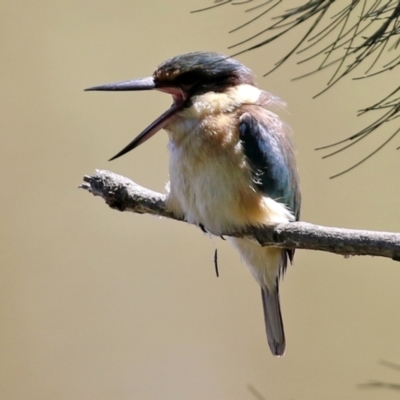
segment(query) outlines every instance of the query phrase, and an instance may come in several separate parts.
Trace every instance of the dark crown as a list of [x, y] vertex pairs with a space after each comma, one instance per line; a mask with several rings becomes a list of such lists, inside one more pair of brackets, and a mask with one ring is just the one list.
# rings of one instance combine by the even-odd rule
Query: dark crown
[[241, 84], [246, 84], [255, 85], [254, 76], [253, 72], [248, 68], [236, 60], [220, 53], [199, 51], [188, 53], [171, 58], [162, 63], [156, 70], [153, 75], [156, 84], [165, 85], [172, 85], [176, 86], [187, 87], [192, 94], [203, 93], [209, 91], [222, 91], [227, 88]]

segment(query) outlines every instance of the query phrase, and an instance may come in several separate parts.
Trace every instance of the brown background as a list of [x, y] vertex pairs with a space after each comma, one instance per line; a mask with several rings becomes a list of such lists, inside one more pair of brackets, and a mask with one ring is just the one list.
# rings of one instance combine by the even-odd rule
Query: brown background
[[[272, 358], [265, 339], [259, 290], [235, 251], [219, 239], [210, 240], [196, 228], [172, 221], [111, 211], [99, 200], [77, 189], [82, 176], [98, 168], [107, 168], [128, 176], [151, 189], [162, 191], [167, 179], [167, 138], [163, 132], [132, 153], [110, 164], [106, 161], [170, 105], [170, 98], [160, 93], [84, 93], [82, 89], [91, 85], [149, 75], [162, 60], [177, 54], [200, 49], [226, 52], [229, 45], [255, 32], [256, 26], [228, 36], [227, 32], [249, 18], [240, 7], [221, 8], [209, 13], [190, 14], [191, 10], [211, 4], [204, 0], [164, 2], [156, 1], [3, 1], [0, 6], [1, 54], [1, 176], [0, 398], [9, 400], [82, 399], [255, 399], [248, 385], [257, 389], [266, 399], [395, 399], [399, 392], [382, 389], [362, 389], [358, 385], [373, 379], [400, 383], [400, 373], [379, 364], [381, 359], [400, 363], [399, 267], [392, 261], [376, 258], [346, 258], [324, 253], [299, 251], [281, 287], [284, 318], [287, 336], [287, 353], [283, 359]], [[290, 113], [284, 115], [294, 129], [303, 189], [303, 220], [320, 224], [399, 232], [398, 208], [399, 180], [399, 154], [391, 144], [361, 167], [339, 179], [329, 180], [329, 176], [346, 168], [380, 144], [390, 131], [378, 133], [351, 151], [323, 162], [314, 148], [355, 133], [367, 123], [369, 117], [355, 119], [355, 110], [379, 100], [392, 86], [393, 73], [376, 80], [351, 84], [344, 80], [317, 101], [310, 97], [323, 87], [332, 71], [293, 83], [289, 79], [311, 69], [311, 65], [297, 67], [293, 60], [265, 79], [261, 76], [285, 51], [297, 33], [259, 51], [238, 57], [258, 74], [259, 85], [287, 100]], [[220, 278], [216, 279], [212, 260], [215, 244], [219, 250]]]

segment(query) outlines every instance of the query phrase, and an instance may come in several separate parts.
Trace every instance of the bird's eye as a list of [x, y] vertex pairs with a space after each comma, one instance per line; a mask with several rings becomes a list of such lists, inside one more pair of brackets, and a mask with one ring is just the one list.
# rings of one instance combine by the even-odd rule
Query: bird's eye
[[195, 85], [198, 80], [198, 76], [197, 73], [193, 72], [188, 72], [182, 74], [176, 79], [177, 83], [186, 89], [190, 88], [194, 85]]

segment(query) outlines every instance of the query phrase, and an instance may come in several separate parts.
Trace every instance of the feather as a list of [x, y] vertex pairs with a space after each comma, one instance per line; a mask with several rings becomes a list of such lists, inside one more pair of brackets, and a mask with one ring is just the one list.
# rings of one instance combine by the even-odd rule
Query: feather
[[[246, 111], [239, 118], [239, 136], [245, 156], [252, 172], [254, 189], [279, 203], [283, 203], [293, 214], [294, 218], [298, 220], [300, 216], [301, 199], [298, 174], [295, 162], [293, 147], [290, 137], [284, 130], [284, 125], [276, 115], [260, 107], [259, 108], [247, 106]], [[266, 256], [264, 269], [272, 271], [278, 270], [274, 285], [268, 284], [268, 279], [264, 285], [262, 279], [258, 278], [261, 288], [265, 325], [269, 345], [273, 354], [279, 356], [283, 355], [285, 350], [285, 337], [280, 307], [279, 292], [279, 278], [286, 270], [288, 259], [292, 262], [294, 255], [294, 250], [277, 250], [280, 258]], [[262, 262], [258, 262], [259, 265], [253, 265], [256, 271], [262, 270]], [[251, 263], [257, 264], [257, 260], [246, 260]]]

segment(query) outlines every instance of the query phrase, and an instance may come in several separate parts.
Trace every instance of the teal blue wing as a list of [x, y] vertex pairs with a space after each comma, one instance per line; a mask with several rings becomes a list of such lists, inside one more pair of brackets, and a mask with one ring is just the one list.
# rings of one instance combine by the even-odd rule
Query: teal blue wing
[[[263, 113], [257, 112], [254, 116], [247, 112], [240, 117], [239, 130], [239, 136], [245, 156], [252, 170], [253, 183], [255, 190], [261, 191], [264, 195], [286, 205], [293, 214], [296, 220], [300, 219], [301, 198], [299, 180], [295, 159], [293, 145], [290, 136], [284, 130], [283, 124], [277, 122], [271, 123], [271, 119], [263, 118]], [[288, 250], [287, 254], [292, 261], [294, 250]], [[286, 266], [285, 264], [282, 269], [284, 270]]]

